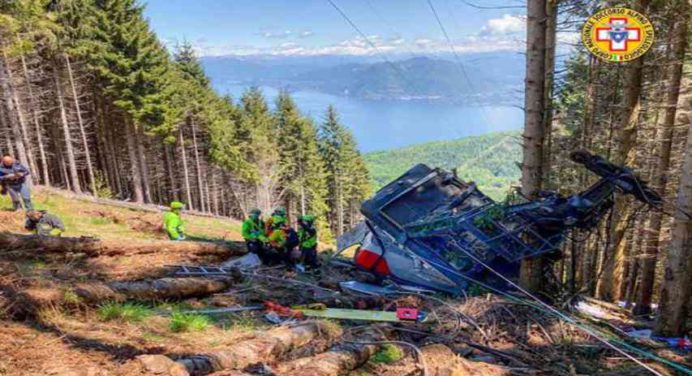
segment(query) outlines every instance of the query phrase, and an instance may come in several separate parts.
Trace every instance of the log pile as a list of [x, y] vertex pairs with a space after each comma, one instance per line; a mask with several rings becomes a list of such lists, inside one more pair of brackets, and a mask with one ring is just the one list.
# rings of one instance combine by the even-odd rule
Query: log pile
[[270, 330], [255, 338], [244, 341], [225, 349], [208, 352], [203, 354], [187, 356], [178, 358], [177, 362], [182, 363], [191, 375], [205, 375], [217, 371], [229, 369], [241, 369], [249, 365], [261, 362], [271, 362], [292, 350], [306, 345], [315, 339], [322, 335], [332, 336], [330, 328], [322, 322], [307, 322], [293, 327], [281, 327]]

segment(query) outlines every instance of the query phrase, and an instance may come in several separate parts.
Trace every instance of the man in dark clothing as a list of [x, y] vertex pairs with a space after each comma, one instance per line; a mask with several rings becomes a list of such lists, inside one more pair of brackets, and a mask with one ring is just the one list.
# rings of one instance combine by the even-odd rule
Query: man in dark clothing
[[43, 236], [60, 236], [65, 230], [63, 222], [56, 216], [43, 211], [32, 210], [27, 213], [27, 219], [24, 227], [29, 231], [33, 231], [36, 235]]
[[31, 201], [30, 189], [28, 183], [27, 178], [30, 174], [29, 170], [23, 165], [16, 161], [9, 155], [4, 155], [0, 164], [0, 182], [3, 194], [9, 192], [13, 205], [14, 210], [18, 210], [22, 208], [22, 200], [24, 205], [25, 210], [29, 211], [33, 209]]

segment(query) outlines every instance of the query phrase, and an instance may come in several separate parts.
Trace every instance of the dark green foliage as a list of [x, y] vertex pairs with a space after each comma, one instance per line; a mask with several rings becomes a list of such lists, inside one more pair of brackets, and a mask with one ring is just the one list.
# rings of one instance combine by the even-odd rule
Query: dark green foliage
[[319, 130], [319, 152], [324, 162], [326, 170], [326, 178], [329, 195], [328, 203], [331, 209], [330, 222], [332, 228], [338, 236], [345, 226], [355, 222], [360, 202], [370, 195], [371, 191], [369, 172], [361, 155], [357, 148], [355, 140], [349, 130], [340, 124], [336, 110], [330, 106], [327, 111], [326, 118]]
[[457, 168], [459, 176], [463, 179], [469, 181], [474, 181], [484, 193], [497, 200], [502, 200], [507, 194], [511, 185], [517, 185], [520, 175], [520, 171], [516, 164], [521, 160], [521, 147], [518, 142], [519, 133], [505, 132], [465, 138], [457, 140], [426, 143], [397, 149], [366, 154], [364, 158], [372, 177], [374, 187], [379, 188], [394, 180], [415, 164], [423, 163], [433, 167], [439, 167], [449, 170]]

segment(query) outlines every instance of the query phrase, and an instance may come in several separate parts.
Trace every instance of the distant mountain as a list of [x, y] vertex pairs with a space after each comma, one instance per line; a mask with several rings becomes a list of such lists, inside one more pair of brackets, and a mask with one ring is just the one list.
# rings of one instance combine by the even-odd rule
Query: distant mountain
[[464, 138], [456, 140], [424, 143], [397, 149], [369, 153], [365, 155], [365, 160], [371, 175], [374, 186], [378, 189], [397, 178], [413, 165], [420, 163], [425, 163], [432, 167], [439, 167], [449, 170], [457, 167], [459, 176], [464, 180], [476, 182], [481, 190], [494, 199], [499, 200], [503, 199], [506, 195], [510, 186], [518, 183], [520, 176], [520, 171], [516, 164], [521, 161], [521, 147], [517, 140], [521, 135], [517, 132], [504, 132]]
[[515, 104], [520, 98], [519, 94], [523, 78], [523, 59], [520, 55], [503, 53], [465, 55], [461, 65], [447, 56], [423, 56], [384, 62], [374, 57], [330, 56], [308, 57], [273, 57], [265, 56], [243, 57], [215, 57], [202, 59], [206, 70], [216, 85], [221, 86], [225, 83], [266, 86], [291, 90], [308, 90], [363, 99], [382, 100], [443, 100], [471, 105], [490, 104]]

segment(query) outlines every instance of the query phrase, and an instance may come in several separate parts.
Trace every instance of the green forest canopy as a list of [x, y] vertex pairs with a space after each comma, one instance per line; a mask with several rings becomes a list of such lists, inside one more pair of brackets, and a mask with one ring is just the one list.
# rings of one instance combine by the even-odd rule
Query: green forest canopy
[[464, 180], [476, 182], [481, 190], [494, 199], [499, 200], [503, 199], [506, 195], [510, 186], [518, 184], [520, 176], [520, 171], [517, 165], [521, 160], [521, 147], [518, 142], [519, 132], [502, 132], [470, 137], [447, 141], [438, 141], [419, 144], [396, 149], [369, 153], [364, 156], [375, 189], [379, 189], [398, 177], [415, 164], [423, 163], [433, 167], [439, 167], [449, 170], [457, 167], [459, 176]]

